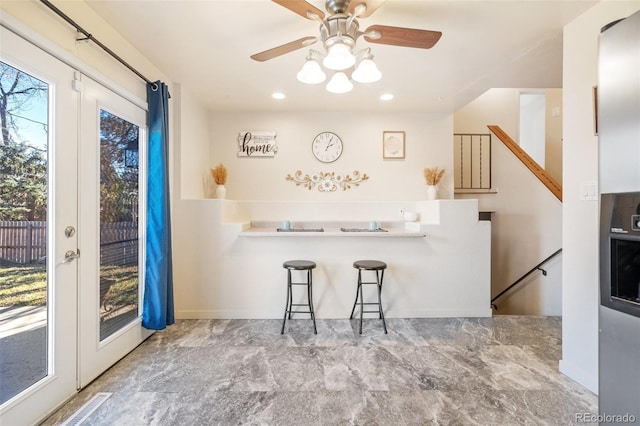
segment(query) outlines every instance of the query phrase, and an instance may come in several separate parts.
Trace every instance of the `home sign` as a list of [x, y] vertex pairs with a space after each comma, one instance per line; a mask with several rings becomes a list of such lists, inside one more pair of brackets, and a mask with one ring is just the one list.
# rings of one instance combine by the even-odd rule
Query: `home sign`
[[276, 136], [276, 131], [241, 131], [238, 136], [238, 157], [274, 157], [277, 151]]

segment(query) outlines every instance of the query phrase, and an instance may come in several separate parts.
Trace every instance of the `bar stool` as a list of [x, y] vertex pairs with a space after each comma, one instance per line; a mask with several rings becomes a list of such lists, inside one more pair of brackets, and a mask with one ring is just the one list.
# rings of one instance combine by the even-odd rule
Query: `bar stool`
[[[381, 300], [381, 294], [384, 272], [387, 267], [386, 263], [374, 260], [358, 260], [353, 263], [353, 267], [358, 269], [358, 283], [356, 293], [356, 297], [350, 317], [352, 319], [359, 298], [360, 312], [360, 320], [359, 333], [362, 334], [362, 329], [363, 313], [378, 313], [379, 317], [382, 321], [385, 334], [387, 334], [387, 330]], [[377, 285], [378, 302], [364, 303], [363, 298], [362, 286], [368, 284]], [[373, 271], [376, 275], [376, 282], [362, 282], [362, 271]], [[378, 305], [378, 310], [364, 311], [364, 305]]]
[[[287, 317], [291, 319], [291, 313], [310, 313], [314, 329], [314, 334], [317, 334], [315, 318], [312, 299], [312, 271], [316, 266], [315, 262], [304, 260], [291, 260], [283, 263], [283, 267], [287, 270], [287, 299], [281, 333], [283, 334]], [[293, 296], [292, 293], [292, 285], [300, 285], [307, 286], [307, 304], [296, 304], [292, 303]], [[307, 271], [307, 278], [306, 282], [292, 282], [292, 270]], [[295, 306], [306, 306], [310, 310], [300, 311], [291, 309]]]

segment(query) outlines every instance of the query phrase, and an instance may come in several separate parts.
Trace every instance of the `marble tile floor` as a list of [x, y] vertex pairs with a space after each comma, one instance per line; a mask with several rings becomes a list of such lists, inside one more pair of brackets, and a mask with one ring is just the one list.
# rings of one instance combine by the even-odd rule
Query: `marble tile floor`
[[516, 316], [496, 316], [492, 318], [387, 319], [389, 334], [384, 335], [379, 319], [365, 320], [363, 335], [358, 335], [358, 322], [346, 320], [318, 320], [318, 334], [314, 336], [310, 320], [301, 319], [288, 321], [285, 335], [280, 335], [280, 320], [181, 320], [166, 330], [155, 334], [87, 387], [46, 421], [45, 425], [60, 424], [98, 392], [112, 392], [111, 396], [82, 424], [91, 425], [361, 425], [551, 425], [576, 424], [579, 412], [597, 414], [597, 396], [558, 372], [558, 362], [561, 357], [561, 319], [556, 317]]

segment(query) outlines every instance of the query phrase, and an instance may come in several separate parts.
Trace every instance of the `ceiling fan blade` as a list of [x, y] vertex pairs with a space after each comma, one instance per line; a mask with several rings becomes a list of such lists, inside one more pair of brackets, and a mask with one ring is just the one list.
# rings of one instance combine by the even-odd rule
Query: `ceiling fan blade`
[[385, 0], [352, 0], [349, 6], [349, 11], [353, 14], [356, 7], [360, 4], [364, 3], [367, 6], [364, 12], [358, 15], [358, 18], [366, 18], [372, 14], [383, 4]]
[[271, 0], [274, 2], [286, 8], [303, 17], [307, 19], [313, 19], [308, 16], [307, 11], [316, 15], [321, 19], [324, 19], [325, 15], [324, 12], [314, 6], [303, 0]]
[[262, 52], [252, 55], [251, 54], [251, 59], [262, 62], [285, 54], [308, 46], [314, 43], [318, 38], [309, 36], [285, 44]]
[[[442, 33], [438, 31], [423, 30], [390, 26], [378, 25], [372, 25], [365, 32], [365, 40], [369, 42], [383, 44], [417, 48], [428, 49], [434, 46], [441, 37]], [[376, 31], [380, 33], [380, 38], [375, 38], [370, 35], [366, 35], [372, 31]]]

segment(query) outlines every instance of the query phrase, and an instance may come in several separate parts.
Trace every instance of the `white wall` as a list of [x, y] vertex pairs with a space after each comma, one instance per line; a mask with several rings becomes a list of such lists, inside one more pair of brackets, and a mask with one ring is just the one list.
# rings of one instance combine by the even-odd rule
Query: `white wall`
[[[228, 168], [227, 198], [236, 200], [363, 201], [421, 200], [426, 199], [426, 187], [423, 176], [423, 168], [436, 166], [447, 169], [439, 192], [440, 198], [453, 198], [453, 163], [452, 140], [453, 120], [451, 114], [385, 113], [364, 113], [354, 112], [347, 115], [327, 112], [307, 113], [290, 112], [286, 113], [263, 112], [259, 113], [211, 113], [211, 128], [210, 167], [222, 162]], [[307, 189], [285, 180], [287, 174], [293, 174], [298, 170], [308, 174], [333, 171], [350, 175], [356, 170], [369, 176], [368, 180], [349, 190], [330, 193]], [[238, 157], [238, 133], [242, 131], [253, 131], [270, 130], [277, 132], [278, 153], [272, 158], [256, 158]], [[312, 139], [322, 131], [332, 131], [340, 136], [344, 144], [343, 153], [337, 161], [327, 164], [320, 162], [313, 157], [311, 150]], [[400, 130], [405, 132], [405, 159], [382, 159], [382, 135], [384, 130]]]
[[[174, 200], [173, 220], [174, 250], [175, 304], [179, 317], [272, 317], [280, 315], [282, 270], [280, 266], [292, 241], [283, 244], [270, 238], [264, 241], [239, 239], [234, 225], [224, 226], [224, 222], [273, 219], [264, 216], [273, 203], [289, 206], [287, 219], [295, 220], [337, 220], [332, 210], [343, 211], [347, 205], [350, 219], [400, 220], [399, 209], [416, 210], [416, 201], [426, 199], [426, 188], [422, 173], [424, 167], [437, 166], [452, 170], [453, 164], [452, 146], [453, 118], [451, 114], [388, 114], [352, 113], [348, 115], [322, 112], [316, 113], [211, 113], [205, 121], [190, 94], [177, 89], [175, 102], [180, 108], [180, 156], [173, 160], [180, 173], [181, 198]], [[305, 189], [285, 180], [286, 174], [293, 174], [297, 169], [306, 172], [333, 171], [350, 174], [355, 170], [366, 173], [371, 178], [351, 190], [328, 193]], [[278, 152], [274, 158], [238, 158], [238, 133], [247, 130], [273, 130], [277, 132]], [[226, 213], [219, 211], [213, 201], [197, 200], [202, 187], [202, 176], [208, 176], [208, 169], [221, 162], [228, 168]], [[325, 256], [308, 246], [311, 255], [323, 264], [317, 275], [319, 295], [324, 291], [322, 282], [351, 281], [353, 271], [340, 252]], [[311, 154], [311, 140], [321, 131], [333, 131], [342, 138], [345, 147], [341, 156], [335, 163], [322, 164]], [[248, 295], [255, 294], [254, 281], [262, 282], [261, 289], [276, 285], [267, 304], [256, 310], [260, 303], [250, 297], [237, 298], [237, 277], [245, 273], [241, 265], [247, 262], [247, 256], [251, 257], [252, 271], [269, 271], [243, 284]], [[383, 130], [401, 130], [406, 132], [405, 159], [386, 160], [382, 158], [382, 134]], [[418, 262], [402, 269], [433, 268], [432, 272], [423, 275], [431, 278], [429, 286], [441, 286], [443, 281], [432, 277], [442, 275], [441, 260], [434, 262]], [[396, 270], [389, 278], [390, 290], [401, 271], [397, 267], [398, 262], [411, 264], [422, 248], [411, 255], [404, 254], [403, 241], [396, 257], [390, 258]], [[424, 308], [436, 315], [433, 307], [422, 306], [420, 312], [397, 305], [388, 315], [424, 315]], [[358, 252], [373, 250], [381, 243], [364, 245], [357, 240], [340, 240]], [[441, 198], [452, 198], [453, 176], [447, 173], [440, 191]], [[318, 314], [344, 317], [340, 310], [325, 303]], [[489, 285], [488, 249], [482, 249], [487, 261], [486, 277], [478, 280]], [[267, 247], [258, 258], [251, 247], [255, 244]], [[488, 223], [477, 223], [486, 233], [490, 232]], [[294, 244], [299, 255], [307, 245]], [[460, 257], [444, 254], [450, 262]], [[186, 117], [193, 108], [197, 117]], [[425, 246], [424, 242], [413, 241], [409, 244]], [[245, 212], [247, 205], [253, 206], [250, 215]], [[481, 265], [481, 256], [476, 256], [475, 264]], [[484, 247], [489, 247], [490, 241], [484, 241]], [[345, 303], [346, 298], [341, 296], [340, 303]], [[445, 240], [437, 237], [438, 245]], [[426, 248], [435, 243], [427, 241]]]
[[628, 16], [640, 9], [638, 1], [602, 1], [566, 26], [564, 31], [563, 94], [564, 115], [563, 120], [564, 139], [563, 144], [563, 180], [564, 184], [563, 235], [563, 354], [559, 369], [594, 392], [598, 392], [598, 261], [598, 202], [579, 200], [580, 186], [583, 182], [595, 182], [598, 178], [597, 138], [594, 134], [592, 89], [597, 83], [598, 40], [601, 27], [614, 20]]
[[536, 92], [520, 92], [519, 146], [523, 149], [543, 168], [545, 167], [545, 147], [546, 143], [545, 136], [546, 131], [545, 127], [546, 109], [546, 97], [544, 93]]
[[454, 113], [454, 129], [455, 133], [490, 133], [486, 125], [498, 125], [517, 142], [518, 137], [519, 103], [519, 93], [518, 89], [502, 88], [495, 88], [489, 90]]
[[209, 166], [209, 114], [195, 99], [193, 95], [183, 88], [180, 84], [176, 84], [172, 96], [175, 100], [173, 113], [175, 126], [174, 138], [175, 156], [174, 162], [175, 168], [181, 172], [176, 174], [174, 182], [176, 189], [176, 201], [182, 199], [199, 199], [206, 198], [211, 188], [208, 170]]
[[[492, 295], [496, 295], [544, 259], [562, 247], [562, 205], [514, 155], [496, 137], [492, 135], [492, 184], [497, 194], [456, 194], [457, 199], [479, 198], [480, 211], [495, 211], [492, 220]], [[499, 314], [561, 315], [561, 285], [562, 263], [560, 255], [544, 266], [548, 273], [545, 277], [539, 271], [533, 274], [519, 285], [518, 289], [507, 294], [497, 302]], [[490, 133], [486, 126], [492, 124], [498, 125], [514, 138], [518, 131], [519, 89], [492, 89], [458, 111], [454, 116], [454, 133]]]
[[546, 96], [545, 141], [545, 171], [551, 175], [556, 181], [562, 184], [562, 111], [563, 107], [562, 102], [562, 89], [545, 89]]

